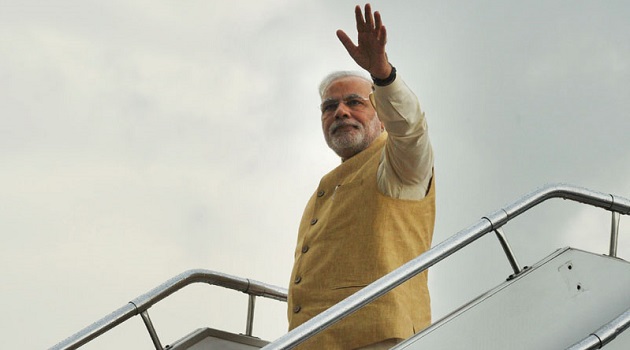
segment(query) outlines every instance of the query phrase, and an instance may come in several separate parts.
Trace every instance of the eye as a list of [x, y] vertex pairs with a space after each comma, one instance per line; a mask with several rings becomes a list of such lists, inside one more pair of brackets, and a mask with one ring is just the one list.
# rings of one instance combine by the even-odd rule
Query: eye
[[339, 102], [337, 101], [328, 101], [330, 102], [326, 102], [321, 105], [321, 109], [322, 113], [330, 112], [336, 110], [339, 104]]
[[360, 107], [365, 105], [365, 102], [362, 100], [358, 98], [354, 98], [346, 100], [345, 104], [349, 106], [350, 107]]

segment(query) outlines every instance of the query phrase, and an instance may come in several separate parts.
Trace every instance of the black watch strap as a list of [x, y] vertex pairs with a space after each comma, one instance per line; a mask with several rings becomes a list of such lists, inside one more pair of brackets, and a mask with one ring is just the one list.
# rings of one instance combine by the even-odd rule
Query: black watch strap
[[375, 76], [371, 75], [371, 77], [375, 85], [380, 86], [386, 86], [391, 84], [396, 78], [396, 69], [393, 65], [392, 68], [390, 75], [387, 78], [383, 79], [376, 78]]

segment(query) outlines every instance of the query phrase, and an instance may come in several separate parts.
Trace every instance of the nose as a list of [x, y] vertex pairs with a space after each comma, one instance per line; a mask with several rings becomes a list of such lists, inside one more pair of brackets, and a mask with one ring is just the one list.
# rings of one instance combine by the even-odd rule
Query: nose
[[336, 110], [335, 111], [335, 119], [348, 118], [350, 115], [350, 109], [344, 102], [340, 102], [338, 105]]

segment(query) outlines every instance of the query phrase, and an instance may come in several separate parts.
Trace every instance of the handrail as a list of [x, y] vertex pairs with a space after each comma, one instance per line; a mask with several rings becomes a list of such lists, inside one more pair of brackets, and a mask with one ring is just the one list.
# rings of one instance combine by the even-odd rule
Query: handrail
[[148, 292], [134, 299], [127, 304], [54, 346], [49, 350], [67, 350], [76, 349], [134, 316], [143, 313], [156, 303], [184, 287], [194, 283], [206, 283], [240, 291], [251, 296], [258, 296], [283, 301], [287, 300], [287, 290], [283, 288], [248, 279], [242, 278], [208, 270], [196, 269], [184, 272], [172, 278]]
[[551, 198], [562, 198], [590, 205], [626, 215], [630, 214], [630, 200], [616, 196], [593, 191], [583, 188], [565, 184], [551, 184], [534, 191], [511, 204], [483, 218], [468, 228], [459, 232], [417, 257], [365, 287], [359, 291], [323, 312], [262, 348], [264, 350], [279, 350], [290, 349], [323, 330], [398, 286], [413, 277], [488, 233], [499, 228], [509, 221], [535, 206]]
[[568, 348], [565, 350], [583, 350], [600, 349], [612, 341], [620, 334], [630, 328], [630, 308], [623, 313], [585, 338], [579, 342]]

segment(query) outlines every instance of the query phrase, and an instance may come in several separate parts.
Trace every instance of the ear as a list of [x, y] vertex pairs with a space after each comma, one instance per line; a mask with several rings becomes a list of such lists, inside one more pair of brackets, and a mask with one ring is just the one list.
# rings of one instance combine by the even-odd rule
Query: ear
[[370, 102], [373, 108], [376, 110], [376, 103], [373, 91], [372, 93], [370, 93], [368, 97], [369, 97]]

